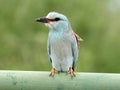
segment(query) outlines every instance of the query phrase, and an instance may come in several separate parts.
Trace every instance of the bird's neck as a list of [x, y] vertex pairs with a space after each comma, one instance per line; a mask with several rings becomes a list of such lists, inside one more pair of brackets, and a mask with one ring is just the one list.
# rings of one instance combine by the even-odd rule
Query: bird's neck
[[58, 30], [56, 29], [51, 29], [49, 33], [50, 35], [59, 36], [64, 35], [64, 31], [59, 29]]
[[50, 30], [49, 35], [51, 38], [55, 39], [55, 38], [59, 39], [63, 39], [70, 36], [72, 34], [72, 30]]

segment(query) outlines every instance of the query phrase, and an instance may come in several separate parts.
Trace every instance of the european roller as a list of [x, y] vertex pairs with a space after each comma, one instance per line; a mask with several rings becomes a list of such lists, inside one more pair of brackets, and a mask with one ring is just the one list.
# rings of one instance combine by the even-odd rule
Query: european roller
[[54, 76], [56, 72], [65, 72], [69, 73], [73, 78], [75, 76], [74, 71], [74, 69], [78, 60], [78, 52], [80, 41], [82, 41], [82, 39], [73, 31], [69, 21], [66, 16], [65, 16], [62, 14], [55, 12], [51, 12], [46, 16], [41, 18], [37, 18], [36, 21], [39, 22], [45, 23], [45, 25], [49, 28], [50, 32], [49, 30], [48, 43], [48, 53], [52, 67], [50, 74], [50, 76]]

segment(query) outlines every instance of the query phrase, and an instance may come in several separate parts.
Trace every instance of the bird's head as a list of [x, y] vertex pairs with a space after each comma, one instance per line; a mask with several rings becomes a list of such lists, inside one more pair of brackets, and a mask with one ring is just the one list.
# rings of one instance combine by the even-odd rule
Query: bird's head
[[55, 12], [51, 12], [47, 14], [49, 15], [45, 16], [47, 17], [37, 18], [36, 21], [39, 22], [45, 23], [46, 26], [50, 28], [50, 30], [61, 30], [59, 29], [64, 30], [69, 30], [67, 29], [71, 28], [68, 20], [67, 17], [62, 14]]

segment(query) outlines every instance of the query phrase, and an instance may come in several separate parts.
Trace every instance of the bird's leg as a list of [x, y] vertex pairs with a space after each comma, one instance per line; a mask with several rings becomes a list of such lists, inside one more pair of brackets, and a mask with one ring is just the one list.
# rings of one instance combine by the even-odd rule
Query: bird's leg
[[48, 75], [54, 77], [56, 71], [55, 68], [52, 68], [50, 72], [50, 75]]
[[72, 67], [70, 67], [68, 73], [72, 76], [70, 77], [75, 77], [74, 70], [73, 71]]

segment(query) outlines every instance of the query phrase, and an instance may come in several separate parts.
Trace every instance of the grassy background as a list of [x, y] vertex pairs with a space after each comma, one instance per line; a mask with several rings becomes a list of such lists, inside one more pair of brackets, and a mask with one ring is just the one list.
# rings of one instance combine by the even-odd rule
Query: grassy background
[[47, 40], [49, 29], [40, 23], [36, 23], [35, 20], [36, 18], [41, 17], [47, 15], [48, 12], [52, 11], [56, 11], [62, 13], [68, 17], [75, 32], [81, 36], [84, 40], [84, 42], [81, 42], [81, 49], [79, 53], [79, 59], [78, 63], [76, 67], [76, 71], [99, 72], [112, 72], [119, 73], [120, 71], [120, 34], [120, 1], [118, 0], [74, 0], [76, 1], [70, 0], [0, 0], [0, 69], [5, 70], [7, 69], [12, 70], [50, 70], [51, 66], [51, 65], [48, 58], [47, 51]]

